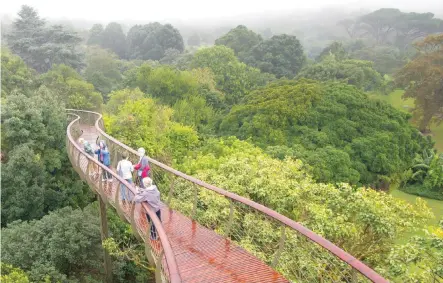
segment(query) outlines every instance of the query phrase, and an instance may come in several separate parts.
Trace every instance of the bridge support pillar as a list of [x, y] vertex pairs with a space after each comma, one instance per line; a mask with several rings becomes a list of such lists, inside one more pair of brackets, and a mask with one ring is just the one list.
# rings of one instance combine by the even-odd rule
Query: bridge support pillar
[[[101, 240], [103, 241], [108, 238], [108, 227], [106, 209], [106, 204], [102, 199], [102, 197], [98, 194], [97, 196], [99, 204], [100, 217], [101, 229]], [[105, 282], [108, 283], [112, 283], [112, 265], [111, 258], [107, 250], [105, 248], [104, 251], [104, 260]]]

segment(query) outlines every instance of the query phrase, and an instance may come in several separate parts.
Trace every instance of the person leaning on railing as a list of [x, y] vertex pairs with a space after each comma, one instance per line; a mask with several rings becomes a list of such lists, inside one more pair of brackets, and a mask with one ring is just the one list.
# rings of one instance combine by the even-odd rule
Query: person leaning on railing
[[[144, 183], [144, 188], [140, 188], [139, 192], [137, 194], [134, 198], [134, 202], [140, 203], [141, 202], [147, 201], [152, 208], [161, 222], [161, 212], [160, 207], [161, 209], [160, 193], [157, 186], [153, 185], [152, 179], [148, 177], [142, 179], [143, 185]], [[156, 229], [147, 212], [146, 214], [147, 220], [151, 223], [150, 236], [151, 240], [157, 240], [158, 237]]]
[[139, 186], [144, 189], [144, 185], [142, 180], [147, 177], [149, 177], [149, 172], [150, 168], [148, 159], [146, 155], [145, 154], [145, 149], [143, 148], [139, 148], [138, 151], [139, 157], [140, 155], [139, 163], [134, 166], [134, 169], [139, 171], [138, 172]]

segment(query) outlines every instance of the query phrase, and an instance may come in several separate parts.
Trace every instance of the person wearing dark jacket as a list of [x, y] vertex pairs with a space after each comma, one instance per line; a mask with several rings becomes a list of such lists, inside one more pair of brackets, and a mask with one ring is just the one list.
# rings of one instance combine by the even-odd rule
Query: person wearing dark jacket
[[145, 154], [145, 152], [144, 148], [139, 148], [138, 151], [138, 153], [140, 157], [139, 163], [134, 166], [134, 169], [137, 170], [140, 188], [144, 188], [144, 185], [142, 180], [147, 177], [149, 177], [149, 173], [150, 169], [148, 158]]
[[[110, 154], [108, 149], [104, 140], [101, 140], [99, 143], [99, 147], [95, 152], [98, 156], [98, 161], [109, 168], [111, 163], [110, 160]], [[108, 172], [105, 170], [103, 170], [103, 176], [102, 181], [107, 181], [112, 182], [112, 175]]]
[[[142, 180], [144, 184], [144, 188], [141, 188], [140, 190], [134, 198], [134, 202], [138, 203], [146, 201], [152, 208], [161, 222], [161, 206], [160, 193], [157, 186], [153, 185], [151, 178], [147, 177]], [[153, 241], [158, 239], [157, 231], [151, 219], [146, 212], [147, 219], [151, 224], [150, 237]]]

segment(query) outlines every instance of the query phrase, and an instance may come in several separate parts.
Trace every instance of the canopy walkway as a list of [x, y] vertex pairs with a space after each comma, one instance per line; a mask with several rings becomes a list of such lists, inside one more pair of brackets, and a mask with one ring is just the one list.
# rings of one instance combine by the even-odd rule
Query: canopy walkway
[[[122, 220], [130, 223], [135, 236], [144, 243], [147, 259], [155, 268], [156, 282], [276, 282], [389, 282], [358, 260], [335, 245], [296, 222], [262, 205], [187, 175], [160, 162], [150, 158], [151, 176], [161, 192], [164, 204], [161, 210], [161, 223], [147, 203], [137, 204], [122, 201], [120, 196], [122, 183], [128, 188], [132, 196], [136, 193], [136, 189], [118, 176], [114, 169], [121, 158], [121, 153], [126, 153], [134, 164], [138, 163], [139, 157], [136, 151], [105, 133], [101, 114], [88, 111], [68, 109], [67, 146], [68, 155], [73, 166], [80, 176], [99, 197], [102, 222], [102, 239], [107, 238], [107, 227], [105, 205], [110, 204], [115, 208]], [[80, 136], [94, 145], [98, 139], [106, 140], [111, 156], [111, 168], [104, 166], [86, 153], [78, 142]], [[146, 212], [150, 217], [158, 230], [159, 240], [151, 240], [149, 234], [149, 224], [146, 219]], [[103, 181], [101, 176], [105, 170], [114, 178], [112, 182]], [[105, 251], [105, 269], [110, 260]]]

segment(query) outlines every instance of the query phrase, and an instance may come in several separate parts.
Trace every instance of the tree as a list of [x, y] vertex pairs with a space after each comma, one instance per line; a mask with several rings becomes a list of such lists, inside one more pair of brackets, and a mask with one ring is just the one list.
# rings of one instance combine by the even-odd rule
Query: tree
[[126, 103], [128, 101], [132, 101], [139, 100], [145, 97], [145, 93], [141, 92], [139, 88], [135, 88], [137, 89], [125, 89], [117, 90], [112, 92], [108, 95], [109, 99], [105, 107], [107, 113], [113, 114], [114, 113], [118, 113], [120, 107]]
[[383, 75], [386, 74], [392, 74], [399, 70], [406, 63], [406, 59], [401, 53], [399, 49], [393, 46], [385, 45], [378, 45], [373, 47], [369, 46], [363, 46], [354, 50], [350, 53], [350, 57], [356, 59], [361, 60], [372, 61], [374, 69]]
[[260, 43], [251, 49], [245, 57], [244, 62], [258, 68], [263, 72], [274, 74], [278, 78], [284, 77], [293, 78], [301, 69], [305, 63], [306, 59], [305, 55], [303, 53], [303, 48], [298, 39], [294, 36], [284, 34], [282, 35], [278, 35], [271, 38]]
[[81, 76], [73, 69], [64, 65], [59, 65], [53, 67], [50, 71], [42, 76], [43, 81], [45, 85], [52, 89], [65, 104], [67, 108], [91, 110], [100, 110], [103, 103], [103, 99], [100, 93], [96, 92], [93, 85], [83, 80]]
[[87, 43], [89, 45], [97, 45], [101, 46], [103, 42], [103, 33], [104, 29], [102, 24], [94, 24], [90, 30], [89, 31], [89, 37]]
[[442, 268], [443, 264], [443, 249], [441, 248], [443, 245], [443, 220], [440, 220], [439, 227], [431, 227], [426, 230], [424, 236], [413, 237], [412, 241], [395, 248], [390, 254], [387, 260], [391, 262], [390, 266], [380, 267], [380, 271], [402, 282], [441, 282], [443, 279], [443, 272]]
[[0, 277], [1, 281], [5, 283], [28, 283], [30, 282], [25, 272], [19, 268], [16, 268], [8, 264], [6, 264], [2, 262], [0, 262], [1, 270], [2, 270], [2, 274]]
[[193, 34], [189, 37], [187, 42], [189, 46], [199, 46], [201, 43], [200, 36], [196, 33]]
[[3, 155], [1, 178], [2, 176], [2, 226], [16, 219], [28, 220], [42, 217], [46, 212], [68, 205], [79, 207], [84, 207], [89, 201], [90, 196], [89, 191], [78, 178], [69, 161], [66, 153], [65, 144], [66, 116], [63, 104], [53, 92], [42, 86], [28, 96], [21, 93], [15, 93], [8, 95], [6, 102], [2, 107], [2, 151]]
[[30, 69], [26, 65], [21, 58], [10, 53], [10, 51], [4, 48], [3, 48], [1, 52], [1, 97], [5, 98], [14, 91], [18, 91], [29, 94], [35, 85], [35, 76], [34, 72]]
[[235, 54], [242, 60], [245, 56], [245, 54], [249, 52], [253, 47], [263, 41], [262, 37], [258, 34], [257, 34], [250, 30], [246, 26], [240, 25], [233, 29], [232, 29], [226, 34], [219, 38], [215, 40], [215, 45], [223, 45], [228, 47], [234, 50]]
[[323, 49], [323, 50], [320, 54], [316, 59], [316, 61], [321, 61], [326, 57], [330, 55], [334, 55], [335, 59], [338, 61], [340, 61], [348, 58], [349, 56], [341, 42], [334, 41], [334, 42], [329, 45]]
[[118, 59], [115, 54], [108, 51], [100, 48], [96, 46], [92, 46], [87, 48], [86, 60], [87, 66], [84, 72], [84, 76], [86, 80], [94, 85], [95, 89], [104, 95], [106, 95], [118, 87], [122, 80], [122, 76], [118, 68]]
[[[373, 268], [397, 267], [387, 257], [398, 245], [398, 239], [423, 227], [425, 221], [431, 217], [431, 213], [425, 202], [420, 198], [414, 206], [387, 194], [364, 188], [353, 188], [344, 184], [336, 185], [315, 183], [310, 174], [304, 171], [302, 161], [289, 158], [278, 160], [269, 157], [258, 148], [246, 142], [232, 138], [210, 139], [196, 153], [194, 158], [188, 158], [181, 166], [182, 170], [205, 181], [257, 202], [301, 223], [344, 249]], [[234, 216], [231, 223], [232, 238], [242, 247], [261, 258], [265, 262], [272, 262], [275, 249], [268, 253], [265, 247], [277, 246], [281, 235], [276, 226], [261, 215], [240, 206], [234, 205]], [[329, 261], [335, 262], [333, 257], [327, 259], [324, 253], [319, 255], [310, 248], [311, 243], [303, 241], [287, 230], [285, 245], [290, 245], [284, 253], [290, 253], [276, 269], [293, 282], [303, 277], [296, 273], [301, 272], [310, 283], [319, 278], [330, 278]], [[229, 201], [213, 193], [200, 191], [198, 195], [198, 204], [194, 216], [199, 223], [222, 234], [226, 232], [226, 227], [229, 217]], [[174, 185], [174, 195], [171, 202], [171, 207], [189, 216], [193, 210], [189, 187], [185, 182], [177, 181]], [[295, 266], [303, 266], [303, 271], [291, 272]], [[438, 262], [432, 264], [437, 270]], [[317, 261], [322, 261], [320, 267]], [[324, 276], [319, 275], [324, 270]]]
[[[148, 155], [152, 156], [166, 162], [170, 162], [175, 159], [183, 157], [185, 148], [198, 141], [196, 132], [191, 128], [180, 125], [171, 121], [173, 110], [166, 106], [157, 103], [151, 98], [144, 98], [133, 101], [127, 101], [120, 107], [118, 112], [105, 116], [106, 129], [110, 134], [131, 147], [144, 147]], [[194, 147], [193, 144], [188, 150]], [[174, 137], [173, 141], [170, 137]]]
[[[248, 139], [263, 148], [270, 146], [287, 146], [294, 150], [294, 156], [313, 166], [313, 174], [316, 179], [326, 182], [346, 182], [370, 185], [375, 188], [386, 188], [386, 184], [396, 175], [410, 168], [416, 153], [420, 153], [423, 149], [431, 148], [432, 144], [408, 123], [409, 116], [380, 101], [373, 101], [362, 91], [352, 86], [340, 83], [321, 83], [309, 80], [302, 79], [298, 81], [282, 81], [251, 92], [240, 104], [233, 107], [220, 124], [220, 133], [224, 135], [234, 135], [242, 139]], [[343, 164], [338, 164], [338, 159]]]
[[396, 84], [407, 87], [404, 96], [405, 97], [415, 98], [415, 106], [414, 113], [415, 117], [419, 122], [419, 128], [421, 132], [426, 132], [432, 120], [439, 122], [443, 120], [443, 34], [438, 35], [431, 35], [422, 41], [415, 44], [419, 54], [416, 58], [401, 69], [396, 75]]
[[[65, 282], [69, 278], [80, 278], [100, 273], [99, 268], [102, 256], [99, 223], [96, 210], [89, 206], [85, 211], [74, 210], [68, 206], [55, 212], [50, 213], [41, 219], [28, 222], [17, 221], [2, 229], [2, 239], [1, 243], [2, 253], [2, 261], [18, 267], [28, 272], [31, 282], [42, 282], [49, 274], [52, 280], [60, 280]], [[81, 270], [91, 270], [86, 274], [81, 274]]]
[[381, 75], [372, 68], [373, 63], [369, 61], [351, 60], [337, 60], [334, 55], [331, 56], [323, 57], [323, 61], [315, 64], [306, 66], [297, 76], [321, 81], [334, 80], [341, 81], [349, 84], [354, 85], [358, 88], [365, 90], [376, 90], [381, 87], [383, 79]]
[[110, 50], [119, 56], [119, 58], [126, 58], [126, 37], [122, 29], [121, 25], [115, 22], [110, 22], [106, 27], [101, 34], [101, 46], [106, 49]]
[[40, 18], [35, 10], [29, 6], [23, 5], [19, 13], [19, 18], [13, 23], [13, 27], [8, 37], [8, 44], [12, 52], [18, 55], [30, 66], [39, 72], [45, 72], [51, 68], [54, 64], [65, 64], [74, 68], [79, 69], [83, 67], [83, 55], [77, 50], [81, 40], [76, 33], [68, 30], [59, 25], [52, 26], [48, 28], [45, 21]]
[[261, 74], [258, 69], [252, 68], [243, 63], [239, 62], [235, 55], [233, 50], [224, 46], [215, 46], [213, 47], [200, 49], [195, 54], [191, 66], [193, 68], [209, 68], [215, 74], [216, 83], [218, 88], [226, 94], [226, 104], [231, 105], [238, 103], [247, 92], [259, 86], [265, 85], [269, 81], [273, 80], [272, 76], [265, 74]]
[[160, 23], [156, 22], [145, 25], [135, 25], [129, 30], [127, 38], [128, 42], [128, 57], [131, 59], [154, 60], [161, 60], [165, 55], [166, 50], [171, 49], [177, 49], [180, 53], [184, 51], [184, 46], [183, 39], [179, 31], [170, 24], [161, 25]]
[[427, 34], [439, 32], [443, 31], [443, 20], [435, 19], [433, 13], [404, 13], [397, 9], [389, 8], [382, 8], [371, 13], [364, 15], [358, 19], [358, 28], [364, 32], [364, 35], [370, 35], [375, 40], [377, 44], [384, 44], [391, 43], [403, 48], [417, 39], [426, 36]]
[[176, 101], [186, 96], [196, 95], [197, 93], [198, 84], [196, 79], [192, 77], [192, 74], [188, 71], [180, 71], [167, 66], [162, 66], [154, 69], [145, 76], [141, 73], [139, 73], [138, 82], [143, 84], [138, 84], [141, 88], [145, 83], [147, 86], [145, 92], [150, 94], [154, 97], [159, 98], [164, 103], [172, 106]]

